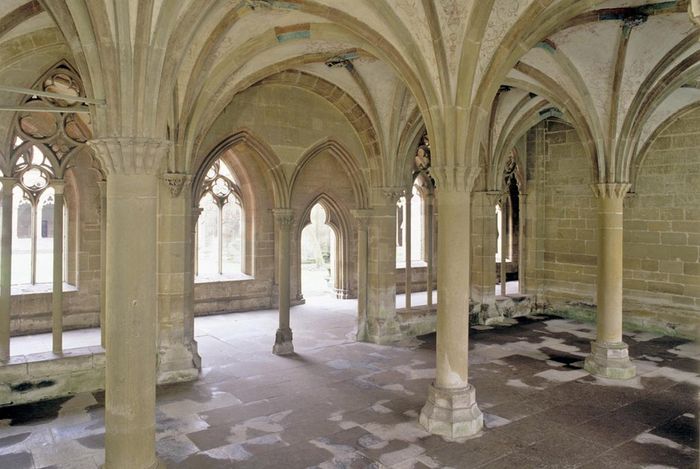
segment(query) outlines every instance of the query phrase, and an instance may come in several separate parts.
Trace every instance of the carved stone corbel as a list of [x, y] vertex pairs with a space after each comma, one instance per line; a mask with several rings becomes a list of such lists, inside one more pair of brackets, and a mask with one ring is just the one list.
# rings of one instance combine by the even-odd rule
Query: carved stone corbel
[[188, 186], [191, 182], [191, 176], [187, 174], [177, 173], [165, 173], [162, 177], [162, 179], [169, 189], [172, 198], [178, 197], [182, 192], [183, 188]]

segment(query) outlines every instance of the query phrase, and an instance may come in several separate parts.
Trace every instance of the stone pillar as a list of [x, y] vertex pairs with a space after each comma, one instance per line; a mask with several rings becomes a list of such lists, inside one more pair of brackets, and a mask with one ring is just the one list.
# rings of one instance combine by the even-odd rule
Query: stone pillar
[[372, 212], [368, 210], [353, 210], [352, 214], [356, 220], [357, 226], [357, 238], [358, 248], [357, 252], [358, 258], [357, 264], [358, 286], [358, 314], [357, 341], [367, 340], [360, 336], [360, 331], [366, 331], [367, 316], [368, 264], [368, 232], [369, 214]]
[[426, 231], [425, 242], [426, 252], [427, 274], [427, 283], [426, 287], [427, 299], [427, 304], [428, 310], [431, 310], [433, 305], [433, 292], [434, 272], [435, 268], [434, 263], [434, 236], [435, 224], [434, 201], [434, 195], [430, 193], [424, 197], [426, 214]]
[[290, 327], [290, 286], [291, 264], [290, 241], [290, 234], [294, 221], [294, 214], [292, 209], [274, 209], [273, 213], [275, 221], [277, 236], [278, 286], [279, 322], [279, 327], [276, 333], [275, 343], [273, 347], [273, 353], [277, 355], [286, 355], [293, 354], [294, 352], [292, 331]]
[[13, 204], [12, 191], [17, 180], [15, 178], [3, 177], [0, 180], [2, 187], [2, 191], [0, 194], [1, 213], [0, 226], [0, 277], [1, 281], [0, 288], [0, 363], [7, 363], [10, 357], [10, 336], [11, 314], [11, 273], [12, 243], [12, 234]]
[[509, 200], [507, 194], [503, 194], [503, 201], [501, 204], [501, 212], [500, 216], [501, 218], [500, 249], [501, 253], [499, 274], [500, 274], [500, 296], [506, 296], [507, 292], [506, 288], [507, 280], [507, 260], [508, 236], [509, 232], [508, 227], [509, 218], [508, 213], [510, 206]]
[[404, 230], [405, 236], [404, 240], [405, 260], [405, 309], [411, 310], [412, 278], [411, 252], [412, 246], [412, 189], [410, 186], [405, 193], [405, 203]]
[[445, 221], [438, 229], [438, 292], [436, 378], [430, 387], [427, 402], [420, 413], [420, 422], [429, 432], [452, 438], [466, 437], [478, 433], [483, 426], [483, 416], [476, 403], [474, 387], [468, 383], [469, 289], [470, 267], [470, 228], [471, 190], [477, 172], [461, 167], [455, 168], [444, 167], [432, 169], [437, 183], [437, 204], [441, 219]]
[[623, 257], [623, 200], [631, 185], [625, 183], [593, 185], [593, 189], [598, 201], [598, 241], [597, 306], [597, 338], [592, 344], [592, 351], [585, 361], [585, 369], [594, 375], [616, 379], [628, 379], [635, 376], [636, 367], [630, 362], [627, 345], [622, 341]]
[[100, 205], [99, 209], [100, 227], [100, 306], [100, 322], [101, 346], [106, 349], [106, 259], [107, 237], [107, 203], [106, 199], [107, 193], [107, 184], [105, 180], [97, 182], [100, 193]]
[[107, 185], [106, 328], [105, 465], [105, 469], [143, 469], [157, 467], [155, 447], [155, 418], [157, 291], [157, 218], [158, 174], [161, 163], [168, 153], [169, 142], [156, 139], [115, 137], [89, 141], [107, 176]]
[[519, 212], [518, 255], [518, 293], [522, 293], [526, 291], [527, 283], [526, 273], [527, 269], [527, 245], [528, 241], [526, 235], [526, 228], [528, 212], [527, 211], [527, 193], [519, 192]]
[[54, 354], [59, 354], [63, 352], [62, 334], [63, 332], [63, 232], [64, 222], [63, 217], [64, 209], [64, 190], [65, 184], [63, 180], [54, 180], [51, 184], [54, 190], [54, 198], [53, 221], [54, 225], [53, 236], [53, 286], [52, 299], [52, 349]]
[[472, 241], [471, 292], [471, 298], [482, 319], [496, 315], [495, 302], [496, 265], [495, 256], [497, 249], [497, 224], [495, 208], [499, 195], [498, 191], [477, 191], [472, 194], [472, 225], [471, 229]]
[[396, 203], [404, 191], [400, 188], [379, 188], [373, 194], [373, 207], [368, 218], [369, 225], [368, 234], [368, 250], [367, 309], [366, 320], [358, 332], [358, 340], [382, 344], [394, 343], [401, 338], [399, 326], [396, 316]]
[[159, 384], [189, 381], [196, 379], [201, 368], [201, 361], [194, 338], [194, 255], [193, 241], [191, 176], [185, 174], [175, 173], [166, 173], [162, 178], [160, 188], [158, 222], [158, 242], [159, 248], [158, 267], [158, 345], [157, 380]]

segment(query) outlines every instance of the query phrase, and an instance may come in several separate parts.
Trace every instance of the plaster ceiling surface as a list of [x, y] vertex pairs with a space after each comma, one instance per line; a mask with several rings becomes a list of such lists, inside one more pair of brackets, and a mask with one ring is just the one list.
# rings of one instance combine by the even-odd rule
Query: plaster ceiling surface
[[452, 76], [456, 77], [461, 55], [461, 46], [464, 40], [468, 16], [472, 2], [469, 0], [438, 0], [435, 4], [435, 8], [437, 12], [446, 54], [448, 67]]
[[[581, 108], [585, 106], [583, 98], [579, 93], [579, 87], [571, 76], [565, 71], [562, 68], [555, 58], [552, 52], [548, 51], [545, 47], [535, 47], [529, 51], [521, 58], [521, 62], [533, 67], [543, 74], [546, 78], [551, 79], [560, 89], [565, 95], [555, 94], [562, 102], [566, 102], [568, 97], [574, 100], [575, 105]], [[549, 85], [540, 82], [539, 85], [553, 93], [555, 92]]]
[[679, 14], [659, 15], [651, 17], [644, 23], [634, 28], [631, 33], [627, 49], [623, 78], [620, 86], [619, 103], [618, 128], [621, 124], [629, 107], [642, 84], [664, 56], [670, 52], [678, 43], [696, 28], [687, 20], [687, 15]]
[[602, 129], [608, 128], [612, 95], [612, 83], [617, 55], [617, 47], [621, 32], [620, 23], [616, 21], [602, 21], [572, 27], [558, 33], [551, 37], [558, 50], [569, 59], [582, 79], [585, 89], [578, 92], [590, 94], [592, 109], [588, 109], [589, 113], [596, 116]]
[[45, 11], [37, 15], [30, 17], [16, 26], [6, 33], [2, 35], [0, 40], [4, 42], [38, 30], [52, 28], [56, 27], [55, 23], [51, 17]]
[[358, 83], [354, 79], [348, 70], [341, 66], [337, 67], [329, 67], [323, 63], [316, 62], [305, 64], [295, 67], [295, 69], [316, 76], [320, 77], [329, 82], [334, 84], [347, 93], [366, 110], [368, 106], [368, 102]]
[[268, 9], [263, 10], [259, 9], [246, 14], [241, 15], [220, 39], [219, 43], [212, 55], [216, 63], [232, 50], [236, 49], [246, 42], [257, 38], [274, 37], [274, 27], [285, 27], [307, 23], [329, 23], [326, 19], [294, 10]]
[[700, 102], [700, 90], [693, 88], [679, 88], [671, 93], [664, 101], [662, 105], [657, 108], [646, 121], [641, 134], [639, 149], [644, 144], [658, 127], [662, 124], [671, 116], [681, 109], [696, 103]]
[[521, 13], [535, 0], [495, 0], [481, 43], [479, 54], [479, 58], [473, 92], [477, 89], [482, 76], [491, 60], [493, 55], [509, 30], [519, 18]]
[[506, 121], [517, 109], [521, 104], [524, 98], [528, 96], [527, 92], [523, 90], [515, 88], [505, 92], [501, 92], [498, 96], [498, 104], [495, 110], [495, 115], [493, 119], [493, 126], [492, 130], [494, 137], [498, 137], [501, 132]]

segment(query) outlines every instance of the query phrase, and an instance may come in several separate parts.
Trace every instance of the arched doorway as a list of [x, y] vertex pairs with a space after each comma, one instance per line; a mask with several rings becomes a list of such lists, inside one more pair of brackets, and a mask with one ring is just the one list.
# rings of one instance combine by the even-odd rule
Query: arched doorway
[[330, 295], [335, 296], [335, 287], [337, 271], [336, 267], [337, 237], [334, 229], [328, 223], [328, 213], [321, 203], [316, 203], [310, 211], [310, 223], [302, 230], [301, 239], [301, 285], [302, 293], [305, 298]]

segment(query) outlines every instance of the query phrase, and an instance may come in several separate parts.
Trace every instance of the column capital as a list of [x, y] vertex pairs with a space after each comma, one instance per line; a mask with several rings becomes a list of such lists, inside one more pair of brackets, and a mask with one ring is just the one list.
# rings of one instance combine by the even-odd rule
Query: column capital
[[390, 203], [396, 203], [401, 197], [405, 195], [406, 190], [404, 188], [396, 186], [386, 186], [384, 187], [380, 187], [379, 190], [382, 196]]
[[54, 188], [54, 193], [57, 194], [61, 195], [64, 193], [65, 185], [65, 181], [62, 179], [55, 179], [50, 181], [50, 187]]
[[161, 179], [168, 188], [170, 192], [171, 198], [175, 198], [179, 196], [182, 192], [184, 188], [188, 188], [191, 184], [192, 180], [192, 176], [188, 174], [167, 172], [162, 175]]
[[10, 192], [14, 187], [14, 185], [18, 183], [18, 178], [14, 177], [4, 176], [0, 176], [0, 184], [2, 184], [3, 190], [8, 190], [9, 188]]
[[591, 185], [595, 198], [614, 199], [623, 199], [631, 187], [631, 183], [611, 183], [607, 184], [595, 184]]
[[275, 223], [281, 226], [286, 226], [291, 227], [294, 222], [294, 210], [287, 208], [276, 208], [272, 210]]
[[455, 166], [445, 166], [433, 166], [431, 169], [431, 174], [436, 181], [437, 191], [463, 192], [472, 192], [476, 180], [481, 170], [479, 167]]
[[104, 171], [107, 175], [115, 174], [124, 175], [156, 175], [163, 160], [167, 157], [171, 144], [169, 140], [137, 137], [109, 137], [93, 139], [87, 142], [94, 151], [97, 158], [100, 162]]

